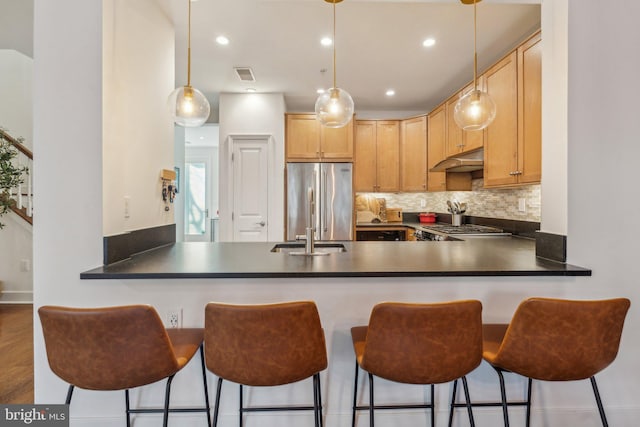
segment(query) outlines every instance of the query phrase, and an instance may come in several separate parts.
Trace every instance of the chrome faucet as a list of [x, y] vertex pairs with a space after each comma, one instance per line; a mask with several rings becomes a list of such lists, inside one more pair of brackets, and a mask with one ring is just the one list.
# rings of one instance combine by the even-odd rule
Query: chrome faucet
[[315, 254], [315, 229], [314, 225], [315, 205], [315, 200], [314, 191], [313, 187], [309, 187], [307, 192], [308, 206], [307, 225], [305, 229], [305, 235], [296, 235], [296, 240], [305, 240], [305, 254], [310, 255]]

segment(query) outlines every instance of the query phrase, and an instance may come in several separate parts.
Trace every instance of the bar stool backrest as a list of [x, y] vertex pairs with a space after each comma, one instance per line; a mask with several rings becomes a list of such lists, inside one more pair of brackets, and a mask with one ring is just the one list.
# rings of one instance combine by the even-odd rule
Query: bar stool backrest
[[41, 322], [49, 364], [53, 372], [68, 383], [88, 390], [122, 390], [149, 384], [175, 374], [180, 366], [173, 352], [170, 340], [159, 316], [153, 307], [146, 305], [95, 308], [74, 308], [51, 306], [41, 306], [38, 311]]
[[428, 304], [420, 304], [389, 302], [381, 303], [374, 307], [370, 317], [361, 367], [376, 376], [398, 382], [414, 384], [435, 384], [452, 381], [467, 374], [478, 366], [482, 359], [482, 304], [475, 300], [465, 300], [452, 302]]
[[324, 335], [316, 305], [309, 300], [283, 303], [259, 305], [236, 305], [216, 303], [208, 303], [205, 309], [205, 355], [207, 368], [221, 378], [243, 385], [254, 386], [271, 386], [287, 384], [307, 378], [327, 368], [327, 359]]
[[630, 306], [630, 302], [627, 298], [593, 301], [566, 300], [543, 298], [530, 298], [521, 303], [515, 313], [496, 356], [495, 364], [504, 368], [533, 379], [553, 381], [569, 381], [589, 378], [609, 365], [617, 356], [621, 335], [626, 314]]

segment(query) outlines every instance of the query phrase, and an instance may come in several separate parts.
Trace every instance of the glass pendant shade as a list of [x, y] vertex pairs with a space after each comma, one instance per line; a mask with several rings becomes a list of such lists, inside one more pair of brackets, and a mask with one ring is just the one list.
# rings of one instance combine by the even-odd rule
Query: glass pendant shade
[[459, 127], [466, 131], [471, 131], [482, 130], [491, 124], [495, 118], [496, 114], [496, 106], [489, 94], [477, 89], [473, 89], [459, 99], [454, 108], [454, 120]]
[[210, 106], [205, 96], [198, 90], [190, 86], [183, 86], [175, 89], [169, 96], [168, 101], [168, 106], [175, 124], [185, 127], [197, 127], [203, 125], [209, 117], [210, 111]]
[[352, 98], [348, 92], [339, 88], [332, 88], [319, 96], [315, 104], [316, 119], [323, 125], [330, 128], [337, 128], [345, 126], [352, 118], [354, 110], [354, 103]]

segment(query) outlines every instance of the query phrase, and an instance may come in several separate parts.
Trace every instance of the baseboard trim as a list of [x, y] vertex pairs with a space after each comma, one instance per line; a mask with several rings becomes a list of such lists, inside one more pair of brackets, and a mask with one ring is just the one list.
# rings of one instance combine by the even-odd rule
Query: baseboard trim
[[33, 291], [16, 291], [6, 290], [4, 291], [0, 291], [0, 304], [33, 304]]

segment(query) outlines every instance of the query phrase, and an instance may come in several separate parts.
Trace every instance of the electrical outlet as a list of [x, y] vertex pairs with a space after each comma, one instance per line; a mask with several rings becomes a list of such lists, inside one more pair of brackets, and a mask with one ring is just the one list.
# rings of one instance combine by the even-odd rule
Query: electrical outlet
[[130, 196], [125, 196], [124, 199], [124, 217], [125, 219], [130, 218]]
[[426, 201], [425, 199], [421, 199], [420, 202], [420, 206], [421, 208], [425, 208], [426, 206]]
[[518, 211], [523, 213], [526, 212], [526, 199], [524, 198], [519, 198], [518, 201]]
[[180, 328], [182, 325], [182, 309], [180, 308], [176, 308], [178, 309], [171, 310], [167, 312], [167, 327], [170, 328]]

